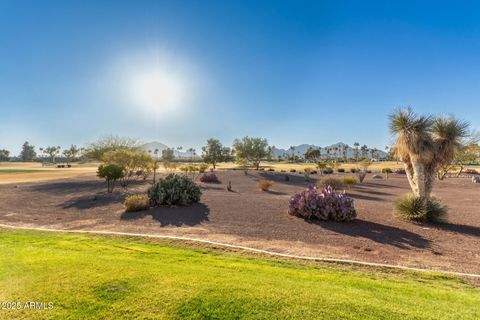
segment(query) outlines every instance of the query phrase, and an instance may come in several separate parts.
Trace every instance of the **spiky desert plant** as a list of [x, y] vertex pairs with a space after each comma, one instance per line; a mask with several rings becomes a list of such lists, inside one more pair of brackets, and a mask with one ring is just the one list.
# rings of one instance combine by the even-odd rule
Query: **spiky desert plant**
[[403, 162], [408, 180], [411, 188], [415, 196], [420, 197], [425, 204], [430, 198], [434, 179], [438, 168], [444, 164], [452, 162], [456, 154], [460, 149], [462, 145], [462, 139], [468, 135], [468, 130], [469, 124], [458, 120], [452, 117], [434, 117], [430, 115], [418, 115], [410, 108], [399, 110], [390, 115], [390, 130], [394, 134], [396, 139], [394, 147], [395, 152], [399, 159]]
[[396, 211], [396, 216], [402, 219], [415, 222], [441, 222], [445, 221], [445, 217], [448, 210], [446, 206], [442, 205], [440, 201], [432, 197], [425, 201], [424, 198], [416, 196], [413, 194], [409, 193], [402, 196], [395, 201], [394, 204]]

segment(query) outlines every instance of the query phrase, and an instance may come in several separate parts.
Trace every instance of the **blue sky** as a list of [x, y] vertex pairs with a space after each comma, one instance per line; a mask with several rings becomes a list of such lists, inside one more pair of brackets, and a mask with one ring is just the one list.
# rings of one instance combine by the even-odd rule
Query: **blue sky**
[[145, 141], [157, 140], [171, 146], [200, 147], [208, 137], [216, 137], [229, 146], [235, 138], [247, 135], [266, 137], [271, 144], [282, 147], [304, 143], [324, 145], [341, 141], [351, 144], [355, 142], [383, 148], [390, 140], [386, 117], [394, 108], [409, 105], [419, 112], [452, 113], [480, 128], [480, 7], [478, 2], [352, 1], [20, 1], [0, 0], [0, 147], [17, 153], [26, 139], [36, 146], [85, 144], [107, 134], [135, 137]]

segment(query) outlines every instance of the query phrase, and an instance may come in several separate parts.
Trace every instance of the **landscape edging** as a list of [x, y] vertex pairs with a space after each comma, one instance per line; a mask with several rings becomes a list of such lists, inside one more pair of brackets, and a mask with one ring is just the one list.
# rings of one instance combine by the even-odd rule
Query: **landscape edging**
[[480, 278], [480, 274], [465, 273], [453, 271], [426, 269], [404, 266], [361, 261], [345, 259], [328, 258], [324, 257], [303, 256], [276, 252], [250, 247], [219, 242], [202, 239], [178, 236], [145, 234], [124, 232], [108, 231], [104, 230], [96, 231], [92, 230], [58, 229], [35, 227], [16, 226], [0, 223], [0, 227], [11, 229], [38, 231], [66, 233], [90, 234], [103, 235], [110, 235], [129, 236], [150, 238], [179, 240], [193, 242], [197, 242], [212, 245], [221, 246], [229, 248], [265, 254], [268, 255], [294, 259], [336, 263], [356, 265], [362, 266], [379, 267], [409, 271], [439, 273], [464, 277]]

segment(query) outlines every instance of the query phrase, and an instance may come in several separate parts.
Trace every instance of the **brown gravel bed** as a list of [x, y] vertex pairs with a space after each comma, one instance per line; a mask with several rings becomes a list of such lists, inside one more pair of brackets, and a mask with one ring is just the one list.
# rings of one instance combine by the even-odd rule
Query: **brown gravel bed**
[[[377, 180], [367, 176], [366, 182], [346, 191], [354, 200], [359, 219], [351, 223], [308, 222], [287, 214], [288, 198], [307, 185], [302, 174], [288, 173], [290, 181], [285, 181], [285, 173], [249, 171], [246, 176], [243, 171], [226, 171], [218, 173], [222, 184], [201, 184], [204, 193], [200, 204], [186, 208], [158, 208], [139, 213], [124, 213], [122, 202], [126, 193], [120, 188], [113, 194], [107, 194], [103, 183], [92, 175], [46, 182], [0, 185], [0, 223], [15, 225], [73, 229], [103, 230], [155, 234], [179, 235], [251, 246], [280, 252], [327, 257], [345, 258], [365, 261], [475, 273], [480, 273], [480, 185], [474, 184], [467, 178], [453, 178], [437, 182], [433, 191], [450, 209], [447, 224], [417, 225], [397, 220], [393, 217], [392, 201], [409, 190], [405, 176], [392, 175], [388, 180]], [[261, 192], [257, 187], [258, 178], [267, 178], [275, 182], [270, 192]], [[144, 192], [148, 186], [148, 182], [141, 182], [129, 187], [128, 193]], [[225, 187], [231, 181], [234, 192], [228, 192]]]

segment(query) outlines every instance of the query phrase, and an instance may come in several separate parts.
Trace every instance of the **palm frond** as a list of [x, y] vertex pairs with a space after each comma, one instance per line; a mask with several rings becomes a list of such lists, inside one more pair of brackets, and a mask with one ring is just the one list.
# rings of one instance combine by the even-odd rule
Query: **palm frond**
[[432, 132], [433, 138], [436, 144], [436, 149], [435, 158], [438, 165], [447, 164], [451, 162], [454, 158], [456, 153], [462, 148], [464, 139], [469, 136], [469, 122], [461, 121], [452, 117], [436, 117], [432, 126]]
[[408, 157], [416, 157], [422, 161], [427, 161], [433, 157], [433, 144], [431, 138], [431, 128], [433, 124], [433, 120], [431, 116], [416, 115], [410, 107], [409, 108], [397, 110], [389, 116], [390, 122], [390, 131], [396, 136], [395, 151], [397, 156], [401, 159], [405, 159]]

